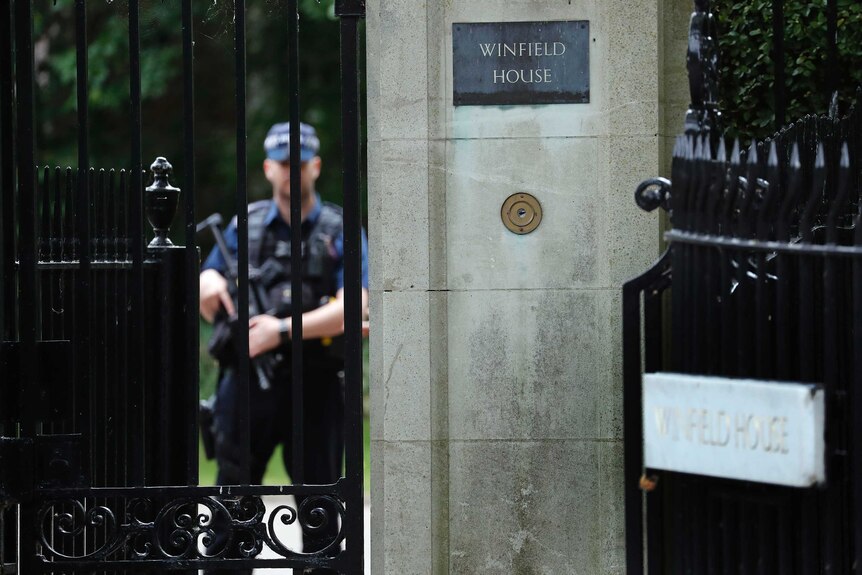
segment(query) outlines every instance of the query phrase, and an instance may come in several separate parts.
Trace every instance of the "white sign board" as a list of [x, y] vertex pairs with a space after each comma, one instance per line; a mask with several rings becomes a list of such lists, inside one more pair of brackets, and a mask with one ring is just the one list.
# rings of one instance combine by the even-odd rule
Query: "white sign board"
[[808, 487], [825, 481], [824, 432], [824, 398], [822, 389], [807, 384], [745, 380], [666, 373], [644, 374], [643, 396], [644, 458], [648, 468], [797, 487]]

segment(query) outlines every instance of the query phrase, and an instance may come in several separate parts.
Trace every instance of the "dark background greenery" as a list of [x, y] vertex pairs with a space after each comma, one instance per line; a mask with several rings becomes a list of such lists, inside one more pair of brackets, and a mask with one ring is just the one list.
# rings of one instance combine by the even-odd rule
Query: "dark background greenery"
[[[229, 1], [194, 1], [196, 209], [198, 220], [217, 210], [228, 217], [235, 212], [236, 166], [236, 119], [233, 3]], [[185, 169], [183, 153], [183, 84], [181, 22], [181, 3], [177, 0], [144, 0], [140, 3], [143, 137], [143, 160], [146, 167], [158, 155], [166, 156], [174, 165], [174, 184], [183, 187]], [[105, 0], [88, 3], [90, 150], [92, 166], [121, 168], [130, 166], [131, 118], [129, 100], [128, 0]], [[35, 19], [37, 79], [37, 159], [40, 164], [75, 166], [77, 157], [75, 35], [73, 0], [35, 0]], [[334, 14], [333, 0], [300, 0], [301, 117], [319, 130], [324, 170], [317, 186], [323, 198], [341, 204], [341, 132], [338, 22]], [[262, 175], [263, 139], [271, 123], [288, 120], [287, 39], [286, 0], [247, 1], [247, 55], [248, 191], [252, 200], [268, 196], [271, 190]], [[212, 240], [202, 237], [199, 241], [207, 248]], [[181, 229], [181, 222], [175, 222], [175, 233]]]
[[[747, 139], [753, 137], [762, 138], [774, 133], [774, 76], [772, 24], [773, 0], [718, 0], [711, 3], [718, 23], [721, 107], [729, 134]], [[831, 97], [828, 90], [826, 1], [785, 0], [785, 83], [783, 90], [785, 96], [787, 121], [792, 121], [810, 113], [827, 113]], [[856, 87], [862, 84], [862, 4], [857, 0], [838, 0], [838, 38], [839, 66], [836, 80], [840, 99], [840, 110], [845, 112], [855, 98]]]

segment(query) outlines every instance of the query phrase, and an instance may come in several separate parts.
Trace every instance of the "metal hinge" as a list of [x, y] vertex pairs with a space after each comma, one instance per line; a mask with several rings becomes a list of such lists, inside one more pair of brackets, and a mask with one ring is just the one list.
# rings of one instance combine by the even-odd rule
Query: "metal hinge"
[[29, 500], [36, 490], [54, 488], [85, 488], [91, 486], [86, 470], [86, 446], [81, 433], [17, 438], [0, 437], [0, 509]]
[[364, 18], [366, 14], [366, 0], [336, 0], [335, 14], [340, 17], [355, 17]]

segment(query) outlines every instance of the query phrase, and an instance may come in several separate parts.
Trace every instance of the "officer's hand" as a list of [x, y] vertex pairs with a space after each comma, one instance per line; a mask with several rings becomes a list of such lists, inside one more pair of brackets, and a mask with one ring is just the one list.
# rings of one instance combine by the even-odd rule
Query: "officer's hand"
[[279, 330], [279, 326], [280, 320], [271, 315], [260, 315], [250, 318], [249, 325], [249, 353], [252, 358], [265, 353], [275, 348], [279, 345], [281, 340]]
[[224, 307], [227, 313], [231, 316], [235, 316], [235, 309], [231, 298], [229, 294], [227, 280], [219, 273], [211, 268], [202, 272], [199, 279], [200, 285], [200, 314], [206, 321], [212, 323], [214, 318], [220, 307]]

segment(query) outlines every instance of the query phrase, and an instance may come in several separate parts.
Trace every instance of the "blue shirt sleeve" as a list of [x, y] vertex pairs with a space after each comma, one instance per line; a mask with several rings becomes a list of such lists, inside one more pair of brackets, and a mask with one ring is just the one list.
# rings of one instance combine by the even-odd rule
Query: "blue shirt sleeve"
[[[344, 286], [344, 237], [343, 232], [334, 240], [334, 247], [338, 258], [335, 269], [336, 279], [336, 288], [341, 290]], [[364, 229], [361, 232], [361, 277], [362, 287], [367, 290], [369, 286], [368, 271], [368, 251], [367, 238]]]
[[[214, 269], [223, 275], [227, 276], [227, 267], [226, 262], [216, 244], [213, 248], [202, 266], [202, 271], [209, 269]], [[225, 243], [235, 259], [238, 251], [238, 237], [235, 220], [232, 220], [224, 232]]]

